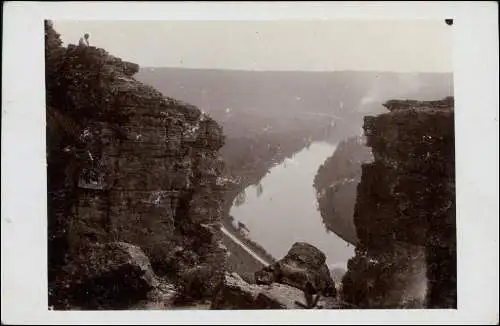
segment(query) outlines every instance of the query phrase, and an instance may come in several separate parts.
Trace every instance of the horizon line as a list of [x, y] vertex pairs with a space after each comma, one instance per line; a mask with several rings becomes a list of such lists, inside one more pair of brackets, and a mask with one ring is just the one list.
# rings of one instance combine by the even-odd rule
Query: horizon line
[[453, 71], [401, 71], [379, 70], [354, 70], [350, 69], [334, 70], [266, 70], [254, 69], [228, 68], [207, 68], [187, 67], [165, 66], [143, 66], [139, 65], [141, 69], [168, 69], [191, 70], [202, 70], [219, 71], [242, 72], [265, 72], [288, 73], [294, 72], [307, 73], [327, 73], [340, 72], [369, 73], [384, 73], [407, 74], [453, 74]]

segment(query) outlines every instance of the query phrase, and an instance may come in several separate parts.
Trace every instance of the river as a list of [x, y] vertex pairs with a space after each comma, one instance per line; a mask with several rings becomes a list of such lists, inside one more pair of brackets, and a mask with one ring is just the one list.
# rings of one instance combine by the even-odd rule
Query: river
[[247, 237], [258, 243], [268, 252], [277, 259], [281, 259], [288, 251], [295, 242], [307, 242], [315, 246], [326, 254], [329, 268], [339, 267], [346, 269], [347, 260], [354, 255], [354, 247], [346, 242], [335, 234], [326, 229], [319, 211], [314, 188], [313, 181], [319, 167], [330, 156], [334, 153], [336, 146], [326, 142], [315, 142], [278, 165], [273, 167], [258, 185], [247, 187], [244, 192], [236, 198], [230, 212], [234, 219], [235, 227], [240, 220], [248, 228]]

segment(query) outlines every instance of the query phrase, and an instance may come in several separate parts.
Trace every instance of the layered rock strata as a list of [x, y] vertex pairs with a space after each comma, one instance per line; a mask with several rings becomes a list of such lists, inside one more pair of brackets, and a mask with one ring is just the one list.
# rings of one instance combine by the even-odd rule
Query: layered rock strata
[[386, 105], [392, 112], [365, 118], [364, 128], [368, 146], [372, 148], [374, 162], [362, 165], [362, 177], [357, 189], [357, 201], [355, 207], [354, 220], [359, 240], [355, 257], [349, 261], [348, 271], [343, 280], [343, 295], [346, 300], [361, 307], [371, 308], [401, 307], [456, 308], [456, 250], [455, 193], [454, 125], [453, 98], [447, 98], [440, 101], [389, 101]]
[[[56, 31], [47, 23], [46, 31], [48, 188], [49, 198], [49, 277], [54, 293], [75, 283], [68, 272], [92, 247], [118, 242], [140, 247], [150, 260], [153, 272], [182, 285], [190, 282], [184, 277], [192, 277], [203, 268], [204, 285], [186, 294], [195, 298], [209, 295], [223, 275], [225, 252], [220, 240], [219, 224], [225, 184], [221, 177], [223, 163], [218, 152], [224, 141], [221, 127], [212, 119], [193, 106], [166, 97], [154, 89], [136, 80], [133, 75], [140, 67], [115, 57], [100, 48], [75, 46], [62, 47]], [[101, 258], [108, 256], [106, 249], [100, 249]], [[60, 301], [56, 294], [53, 300]]]

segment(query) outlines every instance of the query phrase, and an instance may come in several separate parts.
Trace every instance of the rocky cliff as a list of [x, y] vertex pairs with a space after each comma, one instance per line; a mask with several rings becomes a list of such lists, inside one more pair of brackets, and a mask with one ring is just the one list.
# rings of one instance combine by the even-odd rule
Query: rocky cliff
[[363, 164], [361, 181], [357, 188], [357, 201], [355, 207], [354, 220], [359, 240], [355, 257], [348, 262], [348, 271], [343, 280], [343, 296], [345, 300], [360, 307], [371, 308], [400, 308], [405, 307], [456, 308], [456, 254], [454, 124], [453, 97], [438, 101], [389, 101], [385, 105], [391, 112], [375, 116], [365, 116], [364, 128], [368, 146], [372, 148], [375, 162]]
[[[222, 276], [225, 254], [220, 242], [219, 226], [224, 182], [220, 177], [223, 165], [218, 152], [224, 142], [221, 128], [215, 121], [195, 107], [166, 97], [154, 89], [136, 80], [133, 76], [140, 68], [135, 64], [123, 61], [98, 48], [74, 46], [62, 47], [58, 36], [48, 21], [45, 28], [46, 42], [47, 134], [49, 286], [50, 303], [59, 307], [69, 307], [76, 302], [85, 303], [103, 293], [90, 293], [98, 288], [87, 284], [100, 284], [109, 287], [124, 274], [116, 274], [125, 263], [111, 264], [109, 268], [98, 264], [89, 272], [85, 265], [103, 260], [109, 266], [110, 250], [118, 250], [126, 263], [144, 256], [151, 262], [137, 263], [141, 277], [150, 266], [155, 276], [173, 283], [186, 295], [194, 298], [207, 296]], [[191, 286], [192, 280], [198, 280], [202, 286]], [[108, 299], [107, 306], [114, 307], [112, 299]], [[141, 293], [137, 299], [144, 299]]]

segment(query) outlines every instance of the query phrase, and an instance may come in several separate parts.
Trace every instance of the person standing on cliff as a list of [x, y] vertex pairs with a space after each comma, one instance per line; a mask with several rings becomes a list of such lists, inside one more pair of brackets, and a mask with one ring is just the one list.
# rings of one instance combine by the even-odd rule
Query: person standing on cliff
[[83, 37], [80, 38], [79, 42], [79, 46], [87, 46], [88, 48], [89, 44], [89, 40], [88, 42], [89, 36], [88, 32], [87, 34], [86, 32]]

